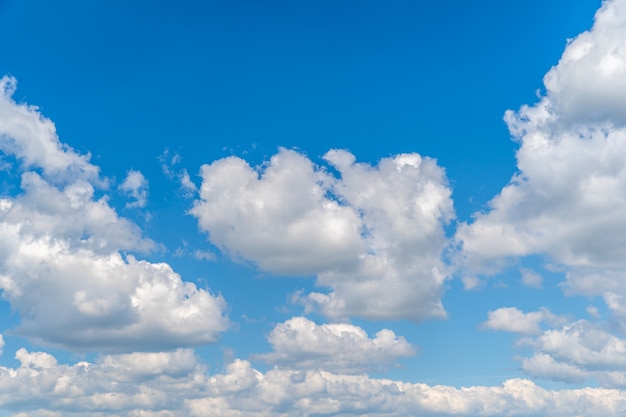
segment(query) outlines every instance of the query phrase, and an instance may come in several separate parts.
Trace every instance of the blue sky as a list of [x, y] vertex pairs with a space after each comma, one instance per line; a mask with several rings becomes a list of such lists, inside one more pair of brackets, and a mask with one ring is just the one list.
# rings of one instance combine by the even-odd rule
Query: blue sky
[[175, 2], [69, 1], [54, 5], [30, 0], [0, 0], [0, 223], [0, 272], [1, 304], [0, 409], [8, 416], [447, 416], [618, 416], [626, 410], [626, 292], [621, 284], [626, 266], [626, 82], [626, 1], [429, 2]]

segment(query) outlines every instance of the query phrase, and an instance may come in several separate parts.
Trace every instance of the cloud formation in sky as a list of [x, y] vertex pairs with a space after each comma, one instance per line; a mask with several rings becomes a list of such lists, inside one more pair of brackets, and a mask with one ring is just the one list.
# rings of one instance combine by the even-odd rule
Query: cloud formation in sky
[[46, 177], [54, 179], [61, 179], [80, 178], [86, 180], [93, 180], [98, 178], [100, 169], [89, 162], [90, 156], [77, 154], [69, 145], [60, 142], [56, 134], [56, 129], [52, 121], [42, 116], [38, 111], [37, 107], [16, 103], [11, 99], [16, 89], [16, 78], [5, 76], [0, 79], [0, 113], [2, 117], [0, 124], [0, 149], [7, 155], [12, 155], [20, 160], [25, 168], [40, 168]]
[[261, 269], [278, 274], [302, 275], [316, 274], [318, 287], [330, 288], [330, 292], [313, 292], [302, 296], [299, 301], [312, 311], [317, 310], [334, 319], [357, 317], [372, 319], [410, 319], [416, 321], [431, 317], [446, 317], [440, 300], [448, 271], [441, 258], [446, 242], [444, 227], [454, 216], [450, 190], [443, 170], [431, 159], [415, 154], [405, 154], [383, 159], [375, 166], [356, 162], [353, 155], [343, 150], [331, 150], [323, 158], [340, 176], [333, 175], [331, 169], [315, 166], [311, 160], [296, 151], [281, 149], [264, 167], [255, 169], [238, 157], [225, 158], [203, 166], [200, 196], [190, 213], [198, 219], [199, 227], [208, 233], [211, 242], [228, 253], [235, 259], [242, 258], [256, 263]]
[[461, 417], [492, 416], [568, 417], [581, 414], [588, 417], [619, 416], [626, 411], [624, 392], [616, 389], [593, 388], [552, 391], [541, 388], [529, 380], [515, 379], [505, 381], [501, 386], [457, 388], [371, 378], [365, 375], [348, 375], [316, 370], [272, 370], [262, 373], [243, 360], [235, 360], [227, 366], [223, 373], [209, 374], [191, 350], [185, 349], [164, 353], [140, 353], [104, 356], [96, 362], [79, 362], [73, 365], [62, 365], [50, 354], [43, 352], [31, 352], [21, 349], [15, 354], [20, 364], [15, 369], [0, 367], [0, 407], [10, 410], [23, 410], [28, 417], [79, 415], [89, 417], [102, 416], [101, 410], [106, 410], [113, 415], [144, 416], [241, 416], [291, 417], [326, 414], [339, 416], [438, 415], [453, 415]]
[[326, 324], [318, 325], [304, 317], [295, 317], [283, 323], [278, 324], [270, 333], [268, 339], [274, 351], [268, 354], [256, 355], [256, 358], [277, 366], [282, 369], [318, 369], [346, 373], [361, 373], [383, 369], [394, 364], [397, 359], [415, 355], [415, 349], [402, 337], [397, 337], [395, 333], [387, 328], [376, 333], [375, 338], [369, 338], [366, 332], [357, 326], [346, 324]]
[[[10, 346], [17, 362], [0, 366], [0, 408], [20, 417], [197, 416], [269, 417], [336, 416], [453, 416], [617, 417], [626, 414], [626, 288], [623, 284], [626, 256], [626, 0], [606, 1], [597, 14], [593, 28], [569, 41], [560, 60], [544, 77], [545, 90], [536, 103], [505, 114], [505, 121], [518, 144], [516, 173], [482, 212], [456, 225], [451, 187], [444, 169], [436, 160], [413, 152], [391, 155], [374, 162], [359, 162], [349, 150], [329, 149], [318, 162], [298, 150], [281, 148], [259, 166], [237, 155], [205, 162], [200, 171], [200, 188], [192, 181], [178, 154], [167, 151], [157, 159], [164, 174], [178, 185], [193, 222], [208, 239], [200, 250], [184, 242], [172, 255], [220, 262], [227, 258], [269, 274], [300, 278], [289, 295], [288, 318], [264, 320], [266, 348], [253, 346], [246, 358], [227, 358], [222, 369], [200, 357], [198, 347], [215, 344], [225, 331], [244, 332], [231, 323], [227, 298], [185, 279], [167, 262], [155, 260], [168, 251], [146, 236], [139, 225], [121, 215], [111, 200], [114, 193], [126, 197], [119, 210], [127, 214], [146, 209], [151, 182], [142, 171], [125, 169], [126, 176], [116, 187], [86, 155], [59, 141], [54, 124], [36, 107], [14, 101], [16, 82], [11, 76], [0, 79], [0, 170], [20, 179], [11, 192], [0, 195], [0, 288], [18, 323], [0, 336], [0, 353], [17, 340], [30, 346]], [[543, 273], [563, 276], [560, 287], [566, 295], [589, 297], [586, 319], [549, 307], [524, 308], [510, 304], [485, 308], [476, 326], [486, 335], [504, 332], [514, 333], [520, 371], [526, 378], [512, 378], [495, 385], [454, 386], [402, 381], [377, 375], [401, 367], [406, 358], [419, 356], [420, 348], [409, 333], [401, 334], [395, 327], [421, 330], [425, 320], [447, 318], [442, 299], [456, 277], [477, 279], [503, 272], [510, 264], [520, 268], [522, 289], [538, 293], [551, 285]], [[599, 386], [568, 389], [545, 389], [537, 381]], [[78, 359], [44, 351], [49, 347], [86, 355]], [[462, 341], [454, 337], [441, 343], [464, 347]], [[517, 261], [534, 257], [531, 269]], [[253, 306], [264, 296], [256, 293], [249, 297]], [[384, 321], [374, 332], [369, 321]], [[593, 305], [599, 299], [606, 308]]]
[[[0, 286], [3, 296], [20, 316], [20, 323], [14, 332], [30, 337], [34, 340], [76, 351], [140, 351], [192, 346], [215, 342], [219, 333], [228, 329], [228, 321], [225, 315], [226, 303], [222, 298], [181, 279], [167, 263], [152, 263], [137, 259], [126, 251], [144, 253], [153, 249], [155, 243], [143, 237], [138, 226], [119, 216], [104, 196], [96, 200], [94, 188], [107, 184], [99, 176], [99, 168], [91, 164], [88, 156], [79, 155], [58, 140], [53, 123], [41, 115], [35, 107], [15, 103], [11, 96], [15, 88], [15, 80], [5, 76], [0, 83], [0, 149], [5, 155], [13, 156], [22, 167], [20, 191], [18, 195], [0, 199]], [[132, 173], [123, 184], [141, 201], [141, 189], [146, 181]]]
[[133, 201], [126, 204], [126, 208], [144, 208], [147, 202], [148, 192], [148, 182], [140, 171], [130, 170], [124, 180], [119, 187], [120, 191], [129, 196]]

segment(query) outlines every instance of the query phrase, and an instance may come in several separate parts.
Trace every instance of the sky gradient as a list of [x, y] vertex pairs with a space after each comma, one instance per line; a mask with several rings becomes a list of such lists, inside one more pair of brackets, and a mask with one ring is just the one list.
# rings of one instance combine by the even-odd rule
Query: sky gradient
[[361, 416], [622, 416], [626, 409], [626, 195], [626, 0], [598, 1], [454, 2], [196, 2], [67, 1], [56, 5], [30, 0], [0, 2], [0, 174], [0, 416], [236, 416], [240, 417]]

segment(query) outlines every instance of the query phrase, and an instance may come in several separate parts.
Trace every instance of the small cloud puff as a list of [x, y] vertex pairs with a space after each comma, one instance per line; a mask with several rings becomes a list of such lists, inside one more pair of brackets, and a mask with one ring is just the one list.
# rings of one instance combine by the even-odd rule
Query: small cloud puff
[[126, 208], [141, 208], [145, 207], [148, 195], [148, 182], [140, 171], [129, 170], [125, 179], [119, 187], [119, 190], [134, 200], [126, 204]]

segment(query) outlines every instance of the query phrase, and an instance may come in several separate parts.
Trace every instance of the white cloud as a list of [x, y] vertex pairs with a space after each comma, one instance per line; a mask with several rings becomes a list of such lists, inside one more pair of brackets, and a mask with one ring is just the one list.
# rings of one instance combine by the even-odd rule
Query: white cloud
[[331, 180], [324, 172], [316, 171], [312, 163], [305, 157], [293, 151], [282, 150], [273, 157], [263, 173], [262, 177], [243, 160], [235, 157], [224, 158], [202, 167], [201, 200], [196, 201], [191, 213], [198, 218], [200, 228], [210, 233], [211, 242], [234, 255], [255, 261], [263, 269], [278, 273], [291, 274], [309, 274], [339, 266], [348, 269], [362, 251], [358, 216], [350, 209], [326, 197], [326, 188], [322, 183]]
[[132, 208], [134, 207], [141, 208], [145, 207], [148, 195], [148, 182], [140, 171], [129, 170], [127, 176], [119, 188], [122, 192], [134, 200], [126, 204], [126, 208]]
[[349, 324], [325, 324], [319, 325], [303, 317], [295, 317], [276, 326], [269, 335], [268, 339], [274, 351], [268, 354], [256, 355], [254, 359], [260, 359], [277, 366], [282, 369], [320, 369], [344, 373], [365, 372], [371, 370], [380, 370], [393, 365], [397, 359], [414, 355], [416, 350], [402, 337], [397, 337], [393, 331], [386, 329], [377, 332], [375, 338], [369, 338], [367, 334], [362, 328]]
[[95, 362], [79, 362], [72, 365], [60, 364], [49, 354], [20, 349], [16, 355], [21, 365], [16, 368], [0, 367], [0, 408], [29, 416], [70, 416], [101, 417], [105, 415], [185, 417], [189, 416], [294, 417], [324, 414], [340, 416], [386, 416], [429, 415], [467, 417], [485, 416], [566, 417], [604, 417], [621, 416], [626, 410], [625, 392], [614, 389], [589, 388], [573, 390], [550, 391], [539, 387], [530, 381], [521, 379], [506, 380], [501, 386], [479, 386], [460, 388], [407, 383], [385, 379], [375, 379], [362, 375], [345, 375], [323, 371], [273, 370], [263, 373], [253, 368], [246, 361], [234, 360], [223, 373], [210, 375], [189, 349], [163, 353], [142, 353], [104, 356]]
[[578, 367], [569, 363], [556, 361], [553, 357], [544, 353], [536, 353], [530, 358], [525, 358], [522, 363], [522, 369], [531, 375], [541, 378], [572, 383], [578, 383], [582, 382], [590, 376], [589, 373]]
[[[182, 280], [167, 264], [136, 260], [131, 252], [147, 252], [155, 246], [153, 242], [144, 238], [136, 225], [118, 215], [108, 204], [106, 196], [96, 199], [94, 185], [99, 185], [98, 168], [88, 163], [88, 157], [78, 155], [57, 140], [53, 123], [42, 117], [34, 107], [16, 104], [10, 98], [15, 81], [3, 78], [3, 94], [0, 98], [0, 150], [24, 161], [23, 168], [34, 170], [22, 172], [21, 191], [17, 196], [0, 198], [0, 286], [4, 297], [19, 315], [20, 323], [14, 331], [42, 344], [50, 344], [76, 351], [122, 351], [166, 349], [214, 342], [219, 334], [229, 326], [224, 313], [227, 304], [223, 299]], [[140, 174], [131, 172], [123, 186], [141, 198], [141, 190], [145, 181]]]
[[596, 14], [594, 27], [589, 31], [582, 33], [569, 43], [558, 64], [545, 75], [544, 82], [550, 98], [551, 104], [562, 123], [573, 124], [601, 121], [609, 121], [617, 125], [625, 126], [626, 118], [626, 101], [623, 97], [626, 93], [626, 49], [624, 39], [626, 32], [624, 25], [624, 12], [626, 6], [623, 0], [604, 1], [602, 7]]
[[98, 178], [99, 168], [89, 163], [89, 155], [80, 155], [68, 146], [59, 141], [54, 124], [48, 119], [41, 115], [36, 107], [23, 104], [17, 104], [12, 98], [16, 88], [16, 80], [12, 77], [4, 76], [0, 81], [0, 151], [13, 155], [22, 162], [26, 168], [37, 167], [41, 168], [45, 176], [57, 179], [77, 178], [94, 180]]
[[591, 305], [586, 308], [586, 312], [592, 317], [595, 318], [599, 318], [602, 316], [598, 308], [594, 306]]
[[142, 237], [140, 229], [133, 223], [118, 216], [114, 209], [108, 205], [107, 197], [103, 197], [97, 200], [94, 197], [94, 187], [88, 182], [79, 180], [68, 184], [62, 189], [51, 184], [34, 172], [27, 172], [22, 175], [21, 187], [24, 192], [16, 198], [4, 198], [4, 208], [0, 210], [0, 218], [5, 226], [11, 225], [20, 228], [20, 235], [47, 236], [65, 240], [77, 249], [88, 249], [100, 253], [107, 253], [117, 250], [131, 250], [146, 252], [154, 248], [154, 243]]
[[21, 322], [16, 331], [40, 341], [79, 351], [100, 350], [108, 351], [149, 350], [214, 342], [219, 332], [226, 330], [228, 324], [223, 312], [226, 306], [223, 299], [182, 280], [168, 265], [138, 261], [129, 254], [125, 260], [119, 253], [99, 254], [89, 249], [78, 249], [61, 239], [20, 234], [19, 225], [0, 223], [0, 232], [4, 249], [10, 248], [0, 259], [0, 286], [4, 292], [4, 297], [20, 315]]
[[240, 158], [230, 157], [203, 166], [200, 199], [195, 202], [191, 214], [197, 217], [201, 229], [208, 232], [211, 242], [234, 257], [254, 261], [260, 268], [274, 273], [299, 275], [316, 274], [318, 286], [330, 288], [330, 293], [313, 293], [303, 296], [302, 303], [333, 318], [357, 316], [375, 319], [409, 318], [414, 320], [445, 315], [440, 299], [448, 272], [440, 257], [446, 241], [443, 227], [453, 216], [452, 201], [443, 170], [431, 159], [413, 153], [383, 159], [375, 166], [355, 162], [354, 156], [344, 150], [329, 151], [324, 158], [342, 175], [338, 179], [297, 152], [282, 149], [261, 169], [255, 170]]
[[615, 324], [582, 320], [570, 322], [563, 317], [557, 316], [546, 309], [528, 313], [524, 313], [516, 308], [501, 308], [488, 313], [488, 319], [482, 326], [490, 329], [517, 333], [524, 336], [517, 345], [533, 347], [534, 352], [532, 357], [522, 359], [522, 369], [530, 376], [572, 383], [578, 383], [592, 378], [603, 386], [616, 387], [626, 387], [626, 340], [616, 334]]
[[[489, 319], [484, 326], [497, 330], [512, 331], [526, 336], [517, 343], [521, 346], [531, 346], [534, 351], [532, 357], [522, 359], [522, 369], [531, 376], [570, 383], [578, 383], [592, 379], [604, 386], [615, 387], [626, 387], [626, 340], [612, 333], [611, 328], [605, 324], [580, 320], [573, 322], [567, 322], [545, 310], [525, 314], [514, 308], [502, 308], [489, 313]], [[547, 322], [548, 329], [540, 329], [539, 322]]]
[[521, 272], [522, 278], [522, 283], [527, 286], [537, 288], [542, 288], [543, 279], [541, 275], [533, 271], [525, 269], [523, 269], [519, 272]]
[[626, 316], [626, 288], [621, 284], [626, 262], [626, 133], [626, 0], [605, 1], [597, 13], [593, 27], [569, 42], [559, 62], [545, 76], [546, 95], [534, 106], [523, 106], [517, 112], [507, 111], [505, 118], [511, 132], [521, 145], [517, 153], [518, 173], [489, 204], [489, 210], [475, 215], [473, 221], [459, 226], [456, 237], [462, 247], [460, 263], [466, 274], [494, 273], [511, 259], [532, 255], [544, 256], [564, 270], [566, 275], [565, 291], [569, 294], [603, 297], [612, 313], [624, 327]]
[[592, 370], [602, 369], [607, 370], [626, 370], [626, 341], [602, 329], [597, 325], [584, 320], [580, 320], [557, 329], [547, 330], [534, 341], [535, 348], [557, 359]]
[[514, 307], [506, 307], [488, 312], [488, 320], [482, 325], [486, 328], [501, 331], [505, 331], [522, 334], [537, 334], [541, 332], [540, 322], [546, 322], [554, 324], [563, 320], [544, 308], [535, 312], [525, 313]]
[[622, 68], [606, 72], [602, 63], [609, 57], [619, 60], [626, 56], [626, 27], [622, 24], [626, 1], [607, 1], [597, 13], [594, 27], [569, 43], [559, 63], [544, 78], [547, 94], [536, 106], [524, 106], [517, 112], [507, 112], [506, 120], [512, 133], [521, 143], [517, 156], [519, 172], [490, 204], [491, 209], [486, 213], [477, 214], [475, 221], [460, 228], [458, 236], [468, 257], [486, 260], [540, 253], [549, 254], [555, 261], [572, 266], [624, 266], [623, 249], [626, 245], [626, 174], [626, 132], [623, 128], [626, 119], [626, 83]]
[[496, 330], [513, 332], [526, 336], [517, 342], [519, 346], [531, 346], [534, 350], [532, 357], [522, 359], [522, 369], [531, 376], [570, 383], [579, 383], [589, 379], [594, 379], [603, 386], [618, 387], [626, 387], [626, 340], [612, 333], [615, 329], [605, 323], [582, 320], [567, 322], [563, 317], [559, 317], [544, 309], [534, 312], [524, 313], [515, 308], [501, 308], [488, 313], [488, 320], [484, 323], [484, 327]]

